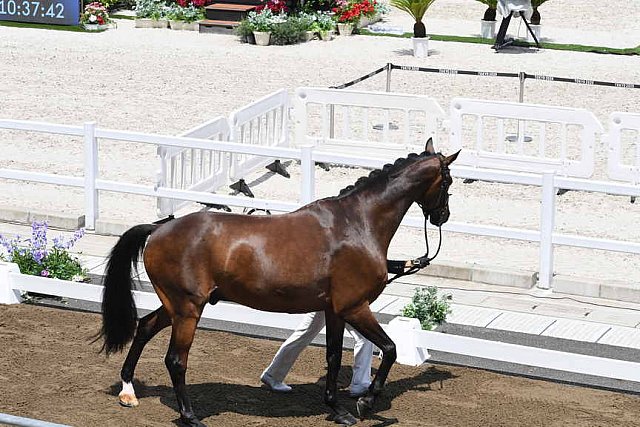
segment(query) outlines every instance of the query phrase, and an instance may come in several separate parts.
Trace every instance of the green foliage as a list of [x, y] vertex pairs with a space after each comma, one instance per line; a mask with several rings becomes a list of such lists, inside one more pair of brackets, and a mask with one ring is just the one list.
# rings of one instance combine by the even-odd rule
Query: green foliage
[[435, 0], [390, 0], [390, 4], [395, 7], [401, 10], [406, 12], [413, 17], [416, 22], [421, 22], [425, 13]]
[[336, 23], [332, 15], [324, 12], [319, 12], [321, 13], [316, 14], [315, 19], [311, 27], [311, 31], [321, 32], [335, 30]]
[[300, 20], [295, 17], [289, 17], [286, 21], [273, 26], [271, 32], [271, 43], [277, 45], [289, 45], [298, 43], [304, 31], [300, 22]]
[[234, 29], [235, 34], [241, 38], [245, 38], [253, 34], [254, 28], [252, 24], [250, 23], [248, 19], [243, 19], [245, 20], [240, 21], [239, 25]]
[[247, 19], [252, 26], [254, 31], [259, 32], [270, 32], [276, 22], [275, 20], [276, 16], [274, 16], [270, 9], [266, 8], [259, 12], [252, 11], [248, 13]]
[[410, 304], [406, 305], [401, 312], [404, 317], [416, 318], [421, 322], [422, 329], [429, 330], [445, 321], [448, 314], [451, 313], [450, 302], [452, 298], [451, 294], [443, 295], [438, 298], [436, 287], [431, 286], [424, 288], [417, 288]]
[[191, 23], [205, 19], [204, 18], [204, 9], [197, 7], [192, 4], [188, 6], [182, 8], [182, 20], [187, 23]]
[[164, 0], [136, 0], [135, 12], [137, 18], [149, 18], [157, 20], [165, 17], [166, 13], [168, 13], [169, 9], [166, 5]]
[[532, 6], [534, 9], [539, 7], [541, 5], [547, 1], [548, 0], [532, 0], [531, 2]]

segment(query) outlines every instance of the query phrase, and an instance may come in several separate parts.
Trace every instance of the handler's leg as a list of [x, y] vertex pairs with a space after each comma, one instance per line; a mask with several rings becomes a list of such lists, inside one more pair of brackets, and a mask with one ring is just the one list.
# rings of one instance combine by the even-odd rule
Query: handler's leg
[[270, 365], [266, 368], [261, 377], [261, 381], [269, 386], [272, 390], [282, 392], [287, 392], [292, 389], [283, 382], [290, 369], [304, 348], [309, 345], [322, 329], [325, 324], [325, 317], [324, 312], [308, 313], [297, 328], [292, 334], [280, 347]]
[[371, 383], [371, 368], [372, 362], [373, 344], [362, 336], [360, 333], [353, 329], [349, 331], [354, 338], [355, 342], [354, 349], [354, 361], [352, 378], [351, 383], [349, 388], [351, 397], [358, 397], [364, 395], [368, 390]]

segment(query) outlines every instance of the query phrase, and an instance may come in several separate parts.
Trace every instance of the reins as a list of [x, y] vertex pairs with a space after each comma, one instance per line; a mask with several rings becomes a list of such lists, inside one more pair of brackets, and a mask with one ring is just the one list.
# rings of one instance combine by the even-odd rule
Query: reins
[[[437, 250], [433, 256], [429, 257], [430, 250], [429, 245], [427, 229], [427, 222], [429, 214], [420, 203], [418, 203], [424, 214], [424, 233], [426, 248], [426, 253], [422, 256], [412, 260], [410, 268], [406, 271], [396, 274], [390, 279], [388, 279], [386, 283], [388, 284], [401, 277], [414, 274], [426, 267], [438, 256], [442, 245], [442, 224], [438, 225], [439, 239]], [[442, 179], [441, 190], [440, 197], [446, 197], [445, 203], [441, 208], [442, 210], [446, 206], [448, 206], [448, 195], [446, 185], [446, 179], [445, 174], [449, 173], [448, 169], [441, 169]], [[439, 153], [440, 158], [442, 159]]]
[[401, 273], [398, 273], [391, 278], [387, 280], [386, 284], [388, 284], [401, 277], [414, 274], [426, 267], [437, 257], [440, 251], [442, 242], [442, 231], [441, 226], [438, 226], [439, 236], [439, 241], [437, 249], [433, 256], [429, 257], [430, 250], [429, 245], [427, 229], [427, 218], [425, 215], [424, 232], [426, 248], [426, 253], [422, 256], [411, 260], [411, 266], [408, 270]]

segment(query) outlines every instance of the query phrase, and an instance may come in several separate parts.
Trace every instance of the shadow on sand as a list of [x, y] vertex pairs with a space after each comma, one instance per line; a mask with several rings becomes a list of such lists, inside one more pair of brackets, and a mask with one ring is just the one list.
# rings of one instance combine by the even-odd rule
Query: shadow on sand
[[[187, 390], [192, 402], [196, 415], [205, 422], [207, 418], [227, 412], [245, 415], [271, 418], [294, 417], [306, 417], [327, 414], [327, 420], [330, 420], [329, 409], [323, 402], [324, 376], [315, 383], [295, 384], [291, 393], [283, 394], [273, 393], [262, 387], [238, 384], [220, 383], [187, 384]], [[374, 426], [381, 427], [395, 424], [399, 421], [394, 418], [386, 418], [374, 413], [390, 409], [395, 398], [410, 390], [429, 391], [432, 387], [443, 388], [444, 381], [454, 378], [450, 371], [430, 366], [416, 376], [388, 382], [383, 392], [377, 399], [373, 413], [366, 417], [380, 422]], [[173, 389], [165, 385], [156, 386], [134, 381], [137, 397], [142, 400], [148, 397], [159, 397], [162, 403], [176, 411], [178, 410]], [[351, 413], [356, 414], [356, 399], [349, 398], [347, 390], [341, 390], [339, 394], [339, 400]], [[347, 388], [351, 375], [351, 367], [343, 367], [340, 372], [338, 383], [340, 388]], [[109, 393], [114, 396], [118, 395], [121, 385], [119, 381], [110, 387]], [[174, 423], [181, 426], [177, 418]]]

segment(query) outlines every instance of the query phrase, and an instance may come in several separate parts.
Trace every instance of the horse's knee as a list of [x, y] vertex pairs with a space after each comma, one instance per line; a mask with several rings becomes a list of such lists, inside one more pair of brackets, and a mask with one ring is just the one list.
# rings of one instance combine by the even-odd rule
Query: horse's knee
[[391, 363], [395, 362], [395, 361], [397, 357], [396, 347], [395, 343], [391, 342], [390, 344], [384, 345], [382, 349], [381, 349], [383, 353], [383, 359], [386, 359], [391, 361]]
[[337, 402], [337, 398], [336, 394], [333, 390], [325, 389], [324, 396], [324, 401], [326, 405], [332, 406]]
[[186, 371], [186, 367], [177, 353], [169, 352], [165, 357], [165, 364], [171, 375], [183, 375]]

